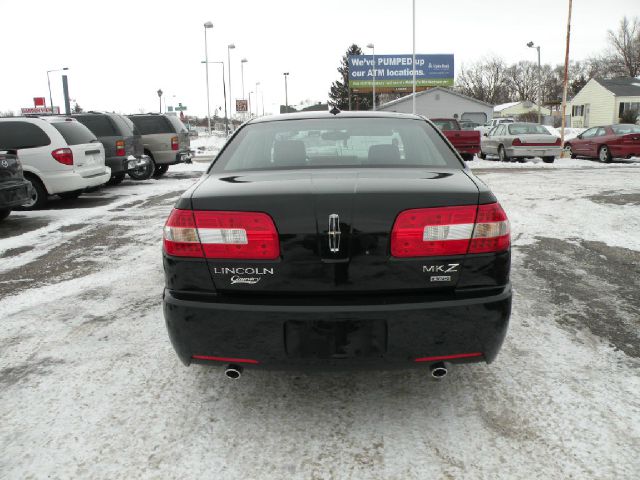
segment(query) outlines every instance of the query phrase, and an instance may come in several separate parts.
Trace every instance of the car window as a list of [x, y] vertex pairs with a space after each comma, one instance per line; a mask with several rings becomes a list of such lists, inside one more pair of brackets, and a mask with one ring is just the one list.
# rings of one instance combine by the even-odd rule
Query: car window
[[66, 121], [62, 122], [52, 122], [51, 124], [64, 138], [68, 145], [74, 145], [85, 144], [97, 141], [96, 136], [86, 127], [79, 122], [71, 122]]
[[499, 135], [504, 135], [505, 128], [503, 124], [499, 124], [496, 128], [494, 134], [494, 135], [501, 136]]
[[606, 129], [601, 127], [597, 129], [595, 135], [593, 135], [598, 137], [606, 135]]
[[440, 130], [445, 131], [457, 130], [457, 127], [455, 121], [451, 120], [435, 119], [437, 120], [432, 120], [432, 121]]
[[618, 135], [631, 134], [640, 133], [640, 126], [631, 124], [620, 124], [618, 125], [612, 125], [611, 127], [615, 134]]
[[507, 125], [509, 135], [540, 134], [549, 135], [549, 131], [544, 128], [543, 126], [535, 124], [514, 124], [516, 123]]
[[130, 136], [134, 135], [133, 131], [134, 127], [132, 123], [127, 119], [121, 115], [116, 114], [112, 114], [110, 117], [111, 120], [116, 126], [122, 136]]
[[594, 136], [596, 132], [597, 128], [591, 128], [582, 133], [582, 138], [590, 138]]
[[214, 163], [211, 171], [237, 171], [292, 168], [351, 167], [418, 167], [439, 166], [460, 167], [459, 160], [433, 127], [426, 122], [404, 119], [370, 118], [348, 118], [344, 119], [313, 119], [266, 122], [247, 125], [233, 138]]
[[185, 133], [188, 131], [187, 130], [185, 126], [180, 119], [174, 116], [167, 115], [169, 116], [166, 117], [173, 126], [175, 130], [176, 133]]
[[165, 117], [160, 115], [137, 115], [128, 117], [135, 124], [141, 135], [155, 134], [176, 133], [173, 127]]
[[132, 131], [133, 135], [140, 135], [139, 131], [135, 125], [128, 117], [124, 116], [119, 116], [119, 117], [129, 128]]
[[91, 130], [97, 137], [106, 136], [117, 136], [119, 133], [110, 118], [106, 115], [88, 114], [90, 115], [80, 115], [74, 116], [74, 118]]
[[18, 121], [6, 121], [0, 122], [0, 149], [19, 149], [36, 148], [50, 145], [51, 141], [48, 135], [39, 127], [33, 123]]

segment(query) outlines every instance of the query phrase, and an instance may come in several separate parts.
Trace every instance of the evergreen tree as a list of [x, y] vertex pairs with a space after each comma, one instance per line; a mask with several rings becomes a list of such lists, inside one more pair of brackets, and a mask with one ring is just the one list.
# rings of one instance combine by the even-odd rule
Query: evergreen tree
[[[330, 99], [329, 104], [341, 110], [349, 110], [349, 98], [348, 77], [349, 73], [348, 56], [353, 55], [362, 55], [362, 50], [358, 45], [352, 44], [347, 50], [345, 54], [342, 58], [341, 63], [337, 70], [340, 74], [340, 79], [332, 83], [329, 94]], [[360, 93], [356, 94], [351, 92], [351, 106], [352, 110], [368, 110], [371, 106], [371, 95], [366, 93]]]

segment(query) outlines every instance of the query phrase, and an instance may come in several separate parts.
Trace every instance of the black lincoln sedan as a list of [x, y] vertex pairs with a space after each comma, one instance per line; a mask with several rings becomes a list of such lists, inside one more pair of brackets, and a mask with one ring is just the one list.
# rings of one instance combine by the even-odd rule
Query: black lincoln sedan
[[26, 203], [30, 200], [32, 193], [32, 184], [24, 179], [23, 174], [22, 167], [15, 150], [0, 150], [0, 221], [8, 217], [12, 209]]
[[450, 143], [431, 122], [419, 116], [376, 112], [332, 112], [273, 116], [252, 120], [237, 130], [213, 162], [205, 175], [179, 198], [164, 227], [163, 253], [165, 277], [164, 314], [171, 341], [182, 363], [225, 365], [227, 377], [238, 378], [244, 367], [261, 368], [424, 367], [435, 377], [445, 376], [450, 363], [493, 362], [506, 334], [511, 308], [509, 221], [493, 193], [471, 173]]

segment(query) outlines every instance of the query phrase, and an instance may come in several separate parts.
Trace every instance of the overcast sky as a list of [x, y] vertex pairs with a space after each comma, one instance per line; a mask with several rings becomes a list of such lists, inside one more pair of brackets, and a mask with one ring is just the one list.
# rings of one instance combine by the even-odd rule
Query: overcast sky
[[[330, 84], [338, 75], [336, 69], [348, 45], [374, 43], [378, 54], [411, 53], [411, 0], [324, 0], [316, 2], [287, 0], [173, 1], [112, 0], [98, 3], [93, 1], [0, 0], [0, 111], [31, 106], [33, 96], [48, 96], [46, 70], [69, 66], [70, 96], [86, 110], [106, 110], [126, 113], [158, 110], [157, 89], [163, 89], [169, 104], [182, 102], [191, 114], [206, 114], [206, 86], [205, 82], [203, 22], [211, 20], [215, 27], [208, 31], [209, 61], [227, 61], [227, 45], [234, 42], [237, 48], [231, 51], [231, 92], [234, 98], [241, 98], [240, 59], [247, 57], [244, 71], [245, 97], [260, 81], [259, 92], [264, 95], [265, 113], [276, 112], [284, 99], [283, 72], [289, 71], [289, 104], [297, 104], [305, 100], [326, 101]], [[500, 54], [508, 63], [522, 59], [536, 60], [535, 50], [526, 48], [528, 40], [541, 44], [543, 63], [563, 63], [568, 0], [416, 0], [416, 53], [454, 53], [455, 70], [486, 55]], [[605, 48], [607, 30], [616, 28], [622, 16], [640, 15], [640, 0], [574, 0], [571, 58], [578, 61]], [[211, 109], [223, 105], [221, 65], [210, 65]], [[51, 73], [54, 104], [63, 106], [60, 73]]]

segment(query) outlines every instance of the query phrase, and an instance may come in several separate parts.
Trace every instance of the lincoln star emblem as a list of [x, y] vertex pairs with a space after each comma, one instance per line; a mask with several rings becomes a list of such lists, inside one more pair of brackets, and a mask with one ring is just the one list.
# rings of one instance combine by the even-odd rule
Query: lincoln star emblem
[[7, 160], [2, 160], [2, 167], [7, 168], [9, 164]]
[[341, 236], [339, 221], [339, 214], [330, 214], [329, 217], [329, 227], [328, 231], [329, 245], [329, 250], [333, 253], [339, 252], [340, 248], [340, 234]]

